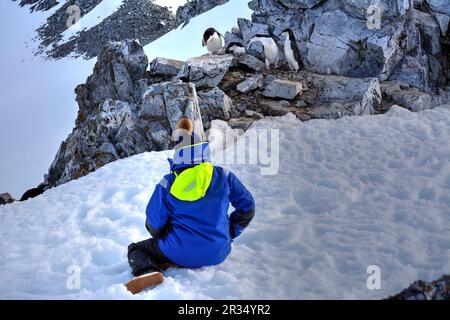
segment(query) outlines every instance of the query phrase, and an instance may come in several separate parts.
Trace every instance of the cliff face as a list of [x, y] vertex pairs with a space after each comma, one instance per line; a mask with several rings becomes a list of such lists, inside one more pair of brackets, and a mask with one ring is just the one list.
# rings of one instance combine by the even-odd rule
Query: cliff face
[[82, 30], [68, 39], [64, 39], [63, 34], [68, 28], [67, 23], [70, 16], [69, 7], [75, 5], [80, 9], [81, 18], [88, 14], [99, 4], [111, 0], [68, 0], [58, 7], [61, 1], [51, 0], [20, 0], [19, 4], [23, 6], [28, 5], [32, 12], [56, 9], [48, 18], [45, 24], [40, 27], [37, 31], [40, 44], [35, 54], [44, 54], [51, 58], [57, 59], [70, 55], [91, 58], [97, 56], [105, 45], [110, 41], [121, 41], [129, 39], [138, 39], [144, 45], [148, 44], [181, 25], [188, 23], [190, 19], [203, 13], [221, 4], [228, 2], [230, 0], [196, 0], [179, 7], [176, 14], [166, 7], [155, 4], [148, 0], [123, 0], [119, 9], [90, 29]]
[[[447, 41], [449, 37], [449, 31], [444, 22], [450, 19], [446, 6], [438, 1], [379, 1], [382, 18], [379, 28], [371, 29], [367, 27], [366, 11], [369, 2], [344, 0], [315, 1], [253, 0], [248, 4], [254, 11], [252, 20], [238, 19], [238, 27], [225, 34], [225, 45], [237, 41], [246, 48], [245, 53], [221, 53], [192, 58], [185, 62], [157, 58], [149, 64], [139, 41], [111, 42], [100, 54], [92, 75], [76, 89], [79, 112], [74, 130], [62, 144], [42, 185], [46, 188], [53, 187], [85, 175], [110, 162], [142, 152], [170, 148], [173, 126], [182, 114], [195, 118], [199, 130], [208, 129], [212, 119], [223, 119], [232, 127], [246, 130], [256, 119], [292, 113], [302, 120], [319, 119], [333, 119], [348, 116], [382, 113], [395, 104], [416, 111], [450, 103]], [[263, 50], [260, 43], [248, 43], [254, 35], [270, 35], [283, 48], [284, 39], [281, 33], [286, 28], [293, 29], [306, 68], [298, 72], [289, 71], [286, 60], [281, 49], [279, 66], [266, 69]]]
[[147, 151], [169, 149], [171, 142], [171, 135], [179, 118], [184, 115], [193, 119], [198, 132], [202, 134], [201, 116], [194, 84], [170, 81], [178, 72], [176, 60], [172, 62], [173, 69], [167, 68], [159, 68], [157, 62], [153, 62], [153, 70], [151, 74], [147, 71], [148, 61], [141, 45], [136, 41], [110, 43], [100, 54], [92, 75], [88, 78], [86, 83], [76, 88], [79, 111], [74, 130], [61, 145], [45, 179], [45, 186], [56, 186], [85, 175], [113, 161]]
[[445, 0], [414, 1], [410, 0], [382, 0], [377, 2], [380, 13], [379, 27], [375, 15], [369, 7], [373, 1], [332, 0], [324, 1], [251, 0], [250, 7], [255, 11], [253, 15], [253, 28], [265, 26], [278, 38], [284, 28], [288, 27], [294, 30], [301, 51], [308, 69], [318, 73], [333, 74], [355, 77], [379, 77], [381, 81], [392, 80], [400, 80], [420, 89], [426, 89], [448, 83], [449, 77], [449, 68], [448, 57], [450, 53], [448, 43], [449, 35], [448, 31], [450, 3]]

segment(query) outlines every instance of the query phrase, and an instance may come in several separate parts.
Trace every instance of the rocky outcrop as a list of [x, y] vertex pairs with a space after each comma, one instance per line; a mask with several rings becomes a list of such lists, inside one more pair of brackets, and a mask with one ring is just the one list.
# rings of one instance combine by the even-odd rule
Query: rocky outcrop
[[[152, 83], [152, 74], [146, 71], [148, 60], [141, 45], [135, 40], [122, 43], [112, 43], [100, 54], [93, 73], [84, 85], [77, 86], [76, 93], [80, 109], [74, 130], [62, 144], [45, 178], [45, 185], [49, 188], [83, 176], [113, 161], [147, 151], [168, 149], [171, 145], [171, 136], [177, 122], [181, 116], [187, 116], [194, 120], [196, 132], [204, 136], [199, 103], [196, 88], [193, 83], [182, 83], [177, 80], [165, 82]], [[159, 66], [156, 72], [161, 73]]]
[[[195, 119], [197, 130], [208, 129], [212, 121], [218, 119], [226, 121], [232, 127], [246, 130], [258, 119], [292, 113], [304, 121], [312, 119], [336, 119], [341, 117], [382, 113], [395, 104], [416, 111], [450, 103], [450, 90], [448, 86], [448, 53], [445, 40], [449, 34], [441, 26], [447, 11], [437, 2], [420, 2], [407, 0], [379, 1], [384, 19], [379, 28], [368, 28], [366, 14], [369, 1], [298, 1], [252, 0], [249, 5], [255, 11], [251, 20], [239, 19], [236, 27], [225, 34], [226, 43], [238, 42], [246, 49], [234, 53], [224, 50], [218, 53], [194, 57], [184, 62], [158, 58], [149, 63], [139, 41], [111, 42], [100, 54], [92, 75], [76, 89], [79, 112], [75, 128], [66, 141], [62, 143], [45, 179], [46, 188], [61, 184], [89, 173], [112, 161], [146, 151], [167, 149], [171, 147], [171, 136], [176, 122], [183, 114]], [[258, 42], [249, 43], [254, 35], [269, 35], [282, 47], [284, 39], [280, 32], [289, 27], [294, 31], [305, 67], [298, 72], [291, 72], [282, 53], [279, 66], [266, 69], [263, 45]]]
[[430, 282], [420, 280], [415, 282], [408, 287], [400, 293], [396, 295], [389, 297], [388, 300], [450, 300], [450, 275], [443, 275], [440, 279]]
[[[67, 22], [69, 16], [67, 11], [70, 6], [75, 5], [80, 9], [81, 18], [92, 11], [97, 5], [106, 0], [67, 0], [50, 15], [45, 24], [37, 29], [37, 39], [41, 42], [35, 54], [44, 54], [56, 59], [71, 55], [92, 58], [98, 55], [103, 47], [110, 41], [123, 41], [127, 39], [138, 39], [144, 45], [157, 39], [182, 24], [187, 24], [190, 19], [230, 0], [196, 0], [188, 2], [183, 6], [179, 7], [176, 14], [166, 7], [157, 5], [148, 0], [124, 0], [120, 8], [98, 24], [87, 30], [82, 30], [69, 39], [63, 39], [63, 33], [68, 29]], [[19, 4], [22, 6], [29, 5], [30, 11], [46, 11], [56, 8], [61, 1], [51, 0], [20, 0]]]
[[381, 22], [379, 27], [368, 28], [368, 9], [372, 1], [354, 1], [350, 0], [330, 1], [300, 1], [252, 0], [249, 5], [254, 11], [252, 25], [241, 23], [246, 26], [246, 35], [259, 30], [267, 30], [282, 44], [280, 33], [284, 28], [290, 27], [294, 32], [306, 66], [309, 70], [317, 73], [341, 75], [355, 77], [378, 77], [380, 81], [393, 80], [402, 80], [422, 90], [448, 83], [449, 78], [448, 53], [448, 46], [443, 44], [449, 36], [448, 31], [448, 1], [424, 1], [414, 9], [412, 0], [382, 0], [376, 2], [381, 11]]
[[0, 194], [0, 205], [4, 205], [13, 203], [14, 201], [13, 197], [8, 193], [4, 193]]

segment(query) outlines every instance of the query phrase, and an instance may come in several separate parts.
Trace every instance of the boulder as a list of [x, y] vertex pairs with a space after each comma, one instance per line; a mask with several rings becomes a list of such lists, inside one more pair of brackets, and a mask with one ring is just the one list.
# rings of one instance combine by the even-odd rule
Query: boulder
[[441, 48], [440, 37], [441, 36], [440, 27], [435, 19], [432, 15], [418, 10], [414, 10], [415, 15], [416, 19], [416, 23], [420, 31], [423, 47], [425, 52], [432, 55], [435, 55], [441, 52]]
[[262, 87], [264, 81], [263, 76], [259, 74], [260, 75], [255, 75], [238, 84], [236, 88], [239, 92], [244, 93], [248, 93], [248, 92], [256, 90]]
[[167, 59], [158, 57], [153, 60], [150, 64], [150, 73], [155, 75], [166, 76], [176, 76], [180, 71], [184, 62], [176, 60], [171, 59]]
[[398, 65], [392, 74], [389, 78], [390, 81], [398, 81], [406, 83], [410, 85], [419, 89], [423, 90], [427, 89], [429, 85], [428, 62], [428, 57], [425, 55], [416, 57], [407, 55]]
[[136, 94], [139, 84], [139, 80], [145, 77], [145, 73], [148, 66], [148, 59], [144, 52], [143, 48], [138, 41], [127, 41], [125, 42], [112, 42], [100, 53], [92, 75], [88, 77], [86, 83], [78, 86], [75, 90], [76, 94], [76, 100], [79, 106], [79, 111], [77, 120], [77, 124], [81, 124], [86, 118], [89, 113], [97, 109], [105, 101], [109, 99], [122, 101], [135, 102], [139, 98]]
[[376, 78], [352, 78], [341, 76], [329, 76], [325, 75], [311, 74], [310, 78], [312, 82], [312, 86], [319, 91], [317, 104], [323, 104], [338, 103], [342, 105], [347, 105], [347, 109], [351, 106], [350, 114], [355, 115], [372, 114], [381, 103], [382, 98], [379, 80]]
[[432, 97], [427, 93], [421, 92], [414, 90], [407, 90], [403, 91], [393, 94], [393, 102], [396, 104], [406, 108], [413, 112], [421, 111], [432, 108]]
[[0, 205], [4, 205], [13, 203], [14, 201], [13, 197], [8, 193], [4, 193], [0, 194]]
[[261, 72], [266, 69], [266, 66], [264, 62], [252, 55], [246, 54], [242, 53], [244, 54], [236, 54], [233, 62], [233, 66], [241, 67], [243, 66], [255, 71]]
[[265, 61], [264, 47], [260, 41], [255, 41], [251, 43], [250, 43], [247, 48], [247, 53], [257, 58], [258, 60]]
[[269, 36], [270, 34], [270, 30], [268, 25], [260, 23], [255, 23], [249, 20], [243, 18], [239, 18], [238, 20], [238, 24], [242, 38], [246, 44], [250, 39], [257, 35], [262, 35]]
[[302, 83], [288, 80], [277, 79], [270, 82], [263, 93], [264, 97], [274, 98], [278, 98], [291, 100], [295, 98], [302, 90]]
[[234, 108], [232, 100], [221, 90], [218, 88], [213, 88], [212, 90], [206, 91], [202, 91], [198, 92], [199, 105], [202, 118], [205, 128], [209, 128], [211, 121], [216, 119], [225, 120], [225, 121], [230, 120]]
[[193, 82], [198, 90], [217, 87], [232, 64], [234, 60], [234, 56], [232, 54], [216, 55], [208, 55], [192, 58], [186, 61], [178, 75], [179, 79], [186, 82]]

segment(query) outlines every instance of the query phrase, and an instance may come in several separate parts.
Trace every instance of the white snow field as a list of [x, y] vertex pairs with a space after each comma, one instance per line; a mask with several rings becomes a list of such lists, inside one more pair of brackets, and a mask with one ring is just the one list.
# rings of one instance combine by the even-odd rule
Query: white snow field
[[[395, 106], [386, 115], [343, 118], [335, 121], [317, 120], [302, 123], [292, 115], [256, 122], [254, 129], [280, 128], [280, 172], [273, 176], [261, 176], [259, 166], [233, 165], [229, 166], [251, 190], [256, 200], [256, 217], [247, 230], [236, 240], [230, 257], [221, 265], [194, 270], [167, 270], [164, 284], [133, 297], [122, 286], [131, 276], [126, 257], [128, 244], [149, 237], [144, 226], [146, 204], [157, 182], [168, 169], [166, 159], [172, 152], [150, 152], [112, 163], [85, 177], [49, 191], [38, 198], [0, 208], [0, 298], [50, 299], [232, 299], [283, 299], [379, 299], [398, 292], [417, 279], [432, 280], [450, 271], [450, 109], [439, 108], [415, 114]], [[371, 264], [381, 267], [381, 290], [369, 290], [366, 285], [367, 269]], [[71, 290], [66, 285], [72, 264], [80, 267], [80, 289]]]

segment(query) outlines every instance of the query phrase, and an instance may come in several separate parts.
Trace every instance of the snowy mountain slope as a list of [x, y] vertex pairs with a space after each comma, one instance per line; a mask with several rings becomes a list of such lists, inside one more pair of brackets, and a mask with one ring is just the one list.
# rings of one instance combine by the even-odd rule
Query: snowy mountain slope
[[108, 1], [102, 1], [90, 11], [82, 17], [74, 24], [69, 28], [62, 33], [62, 38], [59, 44], [62, 42], [67, 42], [71, 37], [75, 36], [78, 32], [82, 31], [86, 31], [94, 27], [119, 9], [123, 4], [123, 0], [112, 0]]
[[89, 58], [96, 57], [104, 45], [111, 41], [122, 41], [128, 39], [139, 39], [142, 44], [148, 44], [181, 25], [188, 23], [190, 19], [200, 15], [217, 6], [224, 4], [229, 0], [130, 0], [72, 0], [61, 2], [50, 0], [22, 0], [18, 3], [22, 6], [28, 5], [31, 13], [47, 14], [46, 22], [36, 29], [39, 46], [34, 52], [38, 55], [45, 55], [51, 58], [58, 59], [69, 56], [83, 56]]
[[[450, 205], [450, 110], [439, 108], [415, 114], [395, 107], [385, 115], [344, 118], [336, 121], [318, 120], [302, 123], [292, 115], [257, 122], [254, 129], [280, 128], [280, 172], [274, 176], [260, 176], [260, 166], [229, 165], [253, 193], [257, 204], [255, 220], [244, 234], [235, 241], [231, 256], [222, 265], [195, 270], [168, 270], [164, 285], [134, 297], [125, 291], [122, 284], [130, 278], [130, 272], [126, 259], [128, 243], [148, 237], [144, 224], [144, 210], [151, 192], [163, 173], [169, 171], [166, 158], [171, 152], [152, 152], [114, 162], [85, 177], [49, 191], [38, 198], [0, 208], [0, 298], [104, 298], [171, 299], [228, 298], [248, 299], [267, 298], [302, 298], [373, 299], [386, 297], [399, 291], [418, 278], [430, 280], [450, 271], [450, 248], [448, 216]], [[366, 268], [371, 265], [379, 265], [382, 273], [381, 290], [368, 290], [366, 286]], [[72, 264], [81, 267], [81, 290], [70, 290], [66, 287], [67, 271]]]

